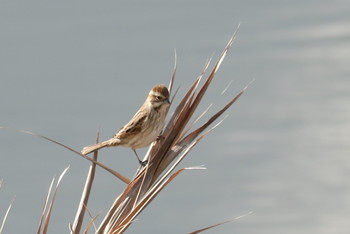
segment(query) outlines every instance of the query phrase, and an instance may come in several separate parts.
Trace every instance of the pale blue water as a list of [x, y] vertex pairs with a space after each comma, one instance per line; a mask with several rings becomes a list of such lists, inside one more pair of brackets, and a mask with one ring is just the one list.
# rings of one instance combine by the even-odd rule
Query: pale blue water
[[[180, 85], [182, 93], [200, 72], [207, 58], [213, 54], [216, 59], [240, 21], [241, 27], [236, 40], [205, 99], [201, 111], [214, 102], [211, 114], [254, 78], [254, 82], [228, 113], [229, 117], [199, 144], [180, 166], [185, 167], [205, 164], [208, 170], [183, 173], [159, 195], [132, 226], [127, 233], [184, 233], [253, 211], [252, 215], [214, 229], [207, 233], [282, 233], [318, 234], [349, 233], [350, 195], [350, 136], [350, 4], [346, 1], [192, 1], [165, 2], [161, 1], [134, 2], [96, 1], [17, 1], [0, 1], [0, 124], [32, 131], [54, 138], [78, 150], [94, 141], [96, 129], [100, 126], [102, 139], [110, 137], [135, 113], [153, 84], [168, 83], [172, 72], [174, 47], [178, 55], [178, 71], [176, 86]], [[70, 163], [70, 169], [62, 181], [57, 197], [49, 233], [66, 233], [75, 213], [84, 179], [89, 163], [55, 145], [33, 137], [0, 129], [0, 179], [4, 180], [0, 192], [0, 221], [13, 195], [16, 199], [3, 233], [35, 232], [46, 191], [53, 176], [58, 175]], [[98, 173], [89, 208], [93, 214], [104, 213], [124, 185], [102, 170]], [[103, 150], [102, 162], [131, 177], [137, 165], [135, 158], [127, 148]], [[232, 79], [232, 84], [223, 96], [218, 95]]]

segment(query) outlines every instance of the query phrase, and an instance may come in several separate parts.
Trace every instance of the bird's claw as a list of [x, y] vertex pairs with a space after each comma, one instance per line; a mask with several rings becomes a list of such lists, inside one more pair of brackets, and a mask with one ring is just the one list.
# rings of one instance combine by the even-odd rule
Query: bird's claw
[[139, 160], [140, 165], [143, 167], [145, 167], [147, 165], [148, 161], [149, 160], [145, 160], [143, 161]]
[[160, 135], [158, 137], [157, 135], [156, 141], [164, 140], [166, 138], [164, 136]]

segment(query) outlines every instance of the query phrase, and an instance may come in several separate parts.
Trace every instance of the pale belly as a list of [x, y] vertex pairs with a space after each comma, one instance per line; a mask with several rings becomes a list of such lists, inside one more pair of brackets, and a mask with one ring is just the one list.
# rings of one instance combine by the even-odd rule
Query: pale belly
[[130, 139], [128, 143], [124, 145], [134, 149], [143, 148], [149, 146], [152, 142], [156, 140], [159, 135], [160, 135], [162, 130], [164, 126], [164, 123], [165, 115], [164, 118], [157, 118], [159, 119], [156, 124], [154, 124], [148, 128], [136, 135], [131, 139]]

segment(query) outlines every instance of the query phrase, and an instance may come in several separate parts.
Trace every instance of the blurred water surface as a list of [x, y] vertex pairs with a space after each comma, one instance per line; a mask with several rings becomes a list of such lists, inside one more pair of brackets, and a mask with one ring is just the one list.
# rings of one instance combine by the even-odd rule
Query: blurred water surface
[[[350, 127], [350, 4], [346, 1], [175, 1], [120, 2], [112, 1], [35, 1], [12, 0], [0, 2], [0, 125], [25, 129], [51, 137], [77, 149], [94, 142], [96, 129], [100, 126], [102, 139], [110, 137], [134, 114], [154, 84], [167, 83], [170, 78], [174, 61], [173, 50], [177, 49], [178, 63], [176, 86], [180, 86], [180, 96], [199, 73], [208, 57], [217, 58], [240, 21], [238, 37], [230, 51], [204, 101], [201, 111], [213, 102], [212, 114], [254, 78], [255, 80], [238, 102], [228, 111], [229, 117], [199, 144], [181, 166], [206, 165], [207, 171], [187, 172], [181, 175], [162, 192], [131, 227], [129, 233], [184, 233], [253, 211], [252, 215], [214, 229], [211, 233], [320, 233], [348, 233], [350, 208], [350, 147], [349, 143]], [[89, 163], [55, 145], [27, 135], [0, 130], [0, 179], [4, 180], [0, 193], [0, 214], [4, 214], [12, 196], [17, 195], [3, 233], [35, 232], [46, 192], [52, 177], [59, 174], [69, 163], [70, 167], [59, 188], [49, 233], [66, 233], [75, 213]], [[89, 208], [93, 214], [104, 213], [125, 185], [99, 169]], [[131, 178], [137, 165], [130, 149], [118, 148], [101, 151], [101, 161]], [[219, 94], [232, 81], [226, 94]]]

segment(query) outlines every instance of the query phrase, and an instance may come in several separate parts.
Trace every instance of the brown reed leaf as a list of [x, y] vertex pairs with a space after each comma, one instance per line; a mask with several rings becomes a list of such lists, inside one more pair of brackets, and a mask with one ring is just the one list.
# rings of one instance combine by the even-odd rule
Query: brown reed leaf
[[191, 168], [183, 168], [179, 170], [173, 174], [168, 177], [163, 177], [163, 179], [158, 182], [140, 201], [134, 208], [133, 211], [128, 214], [119, 226], [116, 226], [113, 230], [112, 228], [111, 233], [120, 233], [124, 232], [127, 228], [141, 211], [146, 208], [146, 206], [150, 204], [150, 203], [165, 187], [167, 185], [176, 177], [182, 172], [186, 170], [201, 169], [206, 169], [202, 167], [193, 167]]
[[101, 163], [94, 160], [87, 156], [82, 154], [78, 151], [77, 151], [70, 147], [51, 138], [38, 134], [25, 130], [8, 127], [2, 126], [0, 126], [0, 129], [7, 129], [13, 131], [20, 132], [26, 134], [35, 136], [49, 141], [60, 146], [65, 148], [74, 153], [82, 157], [99, 166], [112, 174], [118, 178], [122, 181], [127, 184], [131, 181], [130, 180], [121, 174], [114, 170], [108, 167]]

